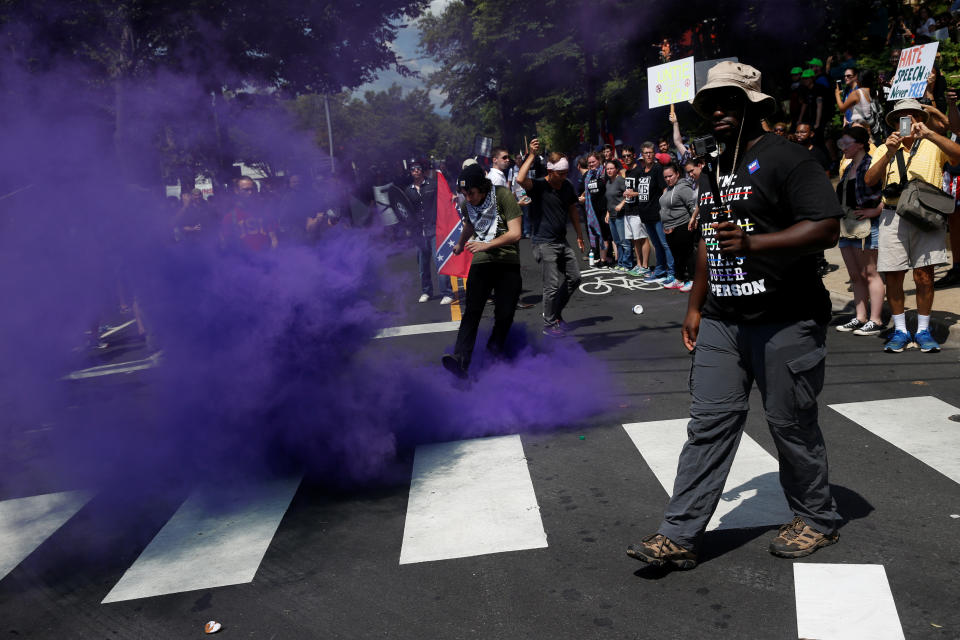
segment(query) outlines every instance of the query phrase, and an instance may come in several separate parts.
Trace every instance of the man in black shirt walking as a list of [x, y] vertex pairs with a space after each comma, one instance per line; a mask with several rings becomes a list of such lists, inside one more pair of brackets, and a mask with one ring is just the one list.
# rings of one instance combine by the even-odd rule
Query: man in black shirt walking
[[746, 421], [751, 386], [757, 382], [780, 463], [780, 481], [795, 519], [781, 527], [769, 550], [776, 556], [796, 558], [838, 541], [839, 518], [830, 490], [825, 446], [818, 422], [817, 398], [824, 381], [826, 326], [830, 316], [830, 298], [816, 272], [815, 253], [837, 243], [841, 210], [825, 173], [805, 149], [761, 128], [761, 117], [775, 107], [774, 99], [760, 92], [760, 72], [743, 63], [721, 62], [709, 71], [707, 83], [698, 91], [692, 106], [712, 123], [714, 134], [725, 150], [716, 161], [720, 202], [714, 202], [714, 193], [700, 193], [701, 239], [695, 277], [682, 330], [683, 343], [693, 353], [690, 420], [672, 495], [659, 530], [626, 551], [631, 557], [653, 564], [688, 569], [695, 567], [699, 543], [719, 500]]
[[532, 139], [527, 156], [517, 175], [517, 181], [532, 199], [530, 207], [532, 234], [531, 242], [535, 259], [541, 266], [543, 293], [543, 305], [544, 335], [559, 337], [565, 335], [562, 312], [581, 280], [577, 256], [567, 243], [566, 237], [568, 217], [573, 223], [579, 248], [582, 253], [585, 247], [577, 205], [578, 199], [571, 183], [566, 179], [569, 169], [569, 162], [563, 155], [554, 152], [548, 157], [546, 177], [531, 179], [528, 174], [540, 149], [540, 140]]

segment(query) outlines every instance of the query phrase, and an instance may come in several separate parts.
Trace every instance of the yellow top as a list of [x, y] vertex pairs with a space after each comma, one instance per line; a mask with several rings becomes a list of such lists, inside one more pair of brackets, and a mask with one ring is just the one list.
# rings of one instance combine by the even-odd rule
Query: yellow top
[[[946, 154], [935, 144], [928, 140], [921, 140], [916, 153], [911, 162], [910, 157], [910, 148], [900, 145], [904, 152], [904, 162], [910, 164], [906, 168], [906, 182], [915, 179], [920, 179], [927, 183], [942, 188], [943, 166], [948, 160]], [[886, 179], [880, 186], [900, 182], [898, 162], [895, 154], [890, 160], [887, 166]], [[882, 159], [887, 149], [885, 145], [880, 145], [871, 155], [875, 163]], [[890, 199], [884, 196], [883, 201], [885, 205], [895, 206], [899, 198]]]

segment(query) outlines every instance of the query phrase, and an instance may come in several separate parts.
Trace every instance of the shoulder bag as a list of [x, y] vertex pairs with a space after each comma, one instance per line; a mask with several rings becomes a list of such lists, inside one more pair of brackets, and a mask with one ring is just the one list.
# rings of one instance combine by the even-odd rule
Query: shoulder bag
[[[841, 180], [837, 187], [838, 196], [844, 215], [840, 221], [840, 233], [841, 237], [849, 239], [862, 239], [868, 237], [871, 232], [871, 220], [868, 218], [858, 219], [856, 206], [850, 206], [849, 201], [849, 184], [848, 180]], [[853, 167], [854, 172], [857, 170]]]
[[906, 177], [906, 171], [919, 146], [919, 142], [911, 151], [909, 160], [905, 165], [902, 148], [897, 154], [897, 160], [901, 185], [905, 184], [896, 208], [896, 214], [921, 229], [928, 231], [941, 231], [947, 229], [949, 217], [953, 212], [956, 206], [956, 199], [945, 192], [938, 186], [932, 185], [920, 179], [915, 178], [905, 183]]

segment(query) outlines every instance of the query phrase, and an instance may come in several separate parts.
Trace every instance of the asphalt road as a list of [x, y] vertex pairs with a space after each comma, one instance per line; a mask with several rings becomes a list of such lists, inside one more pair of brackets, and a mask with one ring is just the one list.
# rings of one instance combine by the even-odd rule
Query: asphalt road
[[[689, 358], [678, 337], [687, 296], [672, 290], [638, 290], [627, 280], [608, 273], [584, 277], [594, 294], [577, 293], [565, 313], [570, 336], [610, 369], [621, 384], [605, 411], [588, 420], [496, 442], [523, 447], [489, 478], [483, 451], [464, 444], [446, 468], [451, 476], [430, 474], [443, 464], [417, 469], [427, 448], [399, 461], [399, 477], [362, 491], [334, 490], [312, 480], [234, 495], [238, 511], [222, 522], [187, 509], [196, 487], [184, 486], [132, 500], [121, 486], [27, 504], [22, 499], [77, 488], [57, 486], [41, 473], [44, 440], [60, 430], [25, 423], [4, 457], [17, 479], [0, 494], [0, 590], [0, 632], [9, 638], [199, 638], [208, 619], [223, 623], [219, 636], [239, 638], [798, 638], [960, 638], [960, 584], [956, 544], [960, 526], [960, 474], [955, 458], [960, 426], [944, 417], [959, 413], [958, 352], [883, 354], [882, 339], [829, 332], [827, 378], [819, 403], [835, 497], [845, 521], [839, 543], [797, 562], [773, 557], [766, 551], [780, 514], [764, 512], [764, 495], [776, 502], [775, 451], [755, 392], [741, 450], [755, 445], [753, 460], [744, 462], [747, 482], [724, 495], [727, 524], [706, 534], [698, 568], [688, 572], [654, 572], [624, 555], [625, 547], [656, 529], [669, 494], [660, 478], [671, 459], [654, 445], [673, 438], [688, 409]], [[117, 411], [134, 411], [151, 393], [136, 371], [64, 383], [86, 404], [117, 403]], [[450, 309], [433, 301], [418, 305], [414, 255], [393, 260], [392, 269], [410, 275], [406, 324], [451, 322]], [[370, 348], [402, 348], [425, 362], [437, 362], [456, 336], [449, 331], [387, 338]], [[525, 301], [539, 303], [539, 274], [523, 241]], [[463, 514], [443, 513], [438, 500], [443, 493], [489, 501], [482, 508], [462, 499]], [[481, 461], [473, 470], [483, 482], [445, 484], [474, 455]], [[91, 365], [143, 360], [150, 353], [133, 347]], [[149, 595], [169, 564], [179, 562], [165, 595]], [[185, 535], [214, 535], [212, 546], [182, 550]], [[240, 559], [215, 548], [218, 539], [230, 547], [263, 547]], [[515, 322], [538, 326], [540, 308], [518, 310]], [[218, 577], [237, 573], [236, 583], [215, 587]], [[244, 511], [246, 496], [259, 501], [255, 513]], [[433, 560], [402, 561], [416, 550]], [[645, 307], [642, 316], [630, 312], [637, 302]], [[423, 525], [418, 548], [414, 528]], [[449, 449], [430, 449], [443, 459]]]

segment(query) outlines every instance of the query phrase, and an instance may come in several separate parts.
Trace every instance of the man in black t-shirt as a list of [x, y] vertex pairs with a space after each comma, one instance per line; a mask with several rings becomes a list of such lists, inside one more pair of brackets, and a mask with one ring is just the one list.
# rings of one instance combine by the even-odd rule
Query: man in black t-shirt
[[714, 134], [725, 150], [716, 161], [719, 194], [700, 193], [701, 239], [694, 283], [682, 329], [683, 344], [694, 354], [690, 382], [692, 399], [687, 441], [681, 452], [673, 493], [658, 531], [627, 550], [629, 556], [649, 563], [687, 569], [696, 566], [698, 546], [718, 503], [746, 420], [750, 390], [755, 380], [760, 390], [769, 427], [779, 456], [781, 484], [795, 519], [781, 527], [769, 548], [774, 555], [791, 558], [805, 556], [838, 540], [839, 517], [830, 489], [825, 448], [817, 416], [817, 398], [824, 380], [826, 326], [831, 309], [829, 296], [816, 272], [814, 253], [837, 243], [841, 211], [828, 179], [806, 150], [762, 129], [761, 117], [775, 108], [774, 98], [760, 92], [760, 72], [739, 62], [721, 62], [709, 70], [707, 83], [696, 93], [693, 108], [712, 123]]
[[572, 220], [576, 233], [579, 250], [583, 252], [585, 247], [577, 205], [578, 199], [571, 183], [566, 179], [569, 169], [569, 161], [563, 156], [555, 152], [550, 154], [546, 167], [547, 177], [531, 179], [528, 174], [540, 149], [539, 139], [533, 139], [530, 143], [528, 155], [518, 173], [517, 181], [532, 199], [530, 206], [532, 233], [531, 241], [534, 257], [541, 266], [543, 289], [543, 303], [544, 335], [561, 338], [565, 333], [562, 312], [581, 280], [577, 256], [566, 242], [567, 219]]

